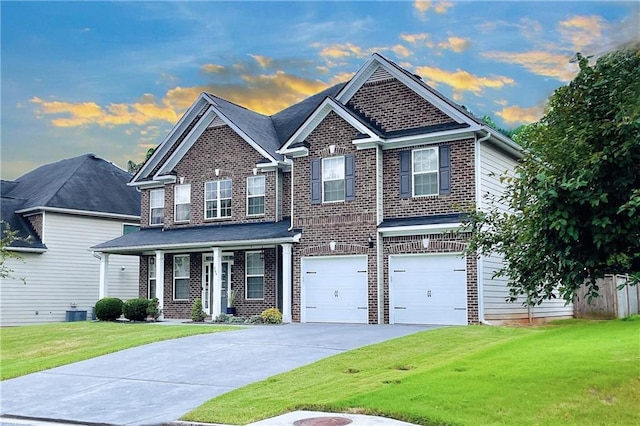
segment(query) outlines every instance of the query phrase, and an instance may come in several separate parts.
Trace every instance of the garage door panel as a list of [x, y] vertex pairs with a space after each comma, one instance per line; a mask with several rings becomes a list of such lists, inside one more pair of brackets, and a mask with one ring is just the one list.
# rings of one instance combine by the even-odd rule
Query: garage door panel
[[331, 256], [333, 257], [302, 258], [302, 283], [304, 296], [303, 307], [306, 322], [368, 323], [367, 268], [367, 256]]
[[391, 256], [389, 261], [390, 271], [390, 294], [393, 323], [438, 324], [467, 324], [467, 299], [465, 261], [463, 258], [451, 255], [436, 256], [432, 255], [420, 255], [416, 256]]

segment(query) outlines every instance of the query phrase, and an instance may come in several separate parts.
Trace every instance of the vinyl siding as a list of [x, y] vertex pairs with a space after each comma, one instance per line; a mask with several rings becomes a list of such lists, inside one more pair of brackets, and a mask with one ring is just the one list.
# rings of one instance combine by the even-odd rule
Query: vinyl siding
[[[99, 291], [99, 260], [92, 255], [89, 247], [122, 235], [122, 221], [78, 216], [46, 212], [44, 223], [44, 242], [49, 249], [43, 254], [21, 253], [25, 263], [11, 259], [6, 264], [15, 271], [13, 277], [26, 277], [26, 285], [20, 279], [3, 279], [0, 288], [0, 321], [2, 325], [13, 325], [65, 321], [66, 311], [71, 309], [71, 303], [76, 302], [78, 310], [87, 310], [89, 319], [92, 308], [97, 300]], [[108, 295], [126, 300], [138, 296], [138, 257], [130, 256], [110, 255], [109, 260], [109, 282]]]
[[[507, 277], [493, 278], [493, 274], [502, 266], [503, 256], [496, 254], [491, 255], [482, 257], [482, 266], [481, 275], [483, 292], [484, 318], [489, 321], [527, 320], [529, 316], [527, 307], [521, 306], [524, 298], [512, 303], [504, 301], [508, 296]], [[504, 187], [500, 180], [500, 176], [507, 172], [513, 172], [516, 164], [516, 160], [488, 144], [481, 144], [479, 148], [480, 154], [480, 200], [479, 204], [481, 209], [487, 209], [492, 206], [496, 207], [501, 211], [508, 211], [508, 205], [498, 202], [491, 204], [490, 199], [503, 193]], [[531, 314], [532, 319], [572, 316], [573, 312], [572, 305], [565, 306], [563, 300], [554, 299], [533, 308]]]

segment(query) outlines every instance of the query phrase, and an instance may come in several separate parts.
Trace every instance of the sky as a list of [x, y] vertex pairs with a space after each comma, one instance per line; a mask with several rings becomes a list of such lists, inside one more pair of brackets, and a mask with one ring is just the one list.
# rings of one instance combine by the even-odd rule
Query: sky
[[182, 2], [158, 1], [64, 2], [0, 1], [1, 73], [0, 172], [2, 179], [14, 179], [40, 165], [91, 152], [126, 169], [127, 160], [142, 161], [146, 150], [157, 145], [202, 91], [209, 92], [264, 114], [271, 114], [339, 82], [348, 80], [375, 51], [422, 77], [424, 81], [480, 117], [488, 115], [506, 129], [540, 119], [548, 96], [575, 76], [577, 64], [569, 62], [577, 51], [595, 58], [626, 43], [640, 39], [640, 2], [578, 1], [565, 2], [429, 1], [286, 2], [204, 1]]

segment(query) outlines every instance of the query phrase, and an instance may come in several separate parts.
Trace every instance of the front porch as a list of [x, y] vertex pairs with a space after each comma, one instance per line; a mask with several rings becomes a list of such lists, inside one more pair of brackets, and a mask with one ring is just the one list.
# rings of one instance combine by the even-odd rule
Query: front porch
[[114, 253], [140, 256], [139, 297], [148, 298], [158, 297], [163, 319], [189, 319], [194, 300], [201, 297], [203, 309], [212, 319], [227, 311], [227, 307], [235, 307], [237, 315], [245, 316], [256, 315], [268, 308], [276, 307], [283, 313], [283, 322], [291, 322], [292, 264], [292, 245], [299, 240], [300, 234], [288, 230], [288, 222], [243, 224], [176, 228], [172, 229], [148, 228], [93, 247], [100, 256], [100, 299], [107, 294], [108, 285], [109, 255]]

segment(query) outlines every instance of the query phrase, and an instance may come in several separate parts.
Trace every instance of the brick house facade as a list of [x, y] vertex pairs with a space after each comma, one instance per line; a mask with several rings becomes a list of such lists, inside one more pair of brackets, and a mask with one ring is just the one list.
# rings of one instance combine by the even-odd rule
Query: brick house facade
[[[498, 300], [505, 285], [489, 278], [496, 259], [462, 255], [466, 237], [460, 230], [467, 210], [482, 207], [482, 193], [501, 193], [501, 183], [489, 170], [513, 167], [521, 154], [519, 147], [394, 63], [375, 53], [349, 82], [332, 87], [272, 116], [262, 115], [203, 92], [129, 184], [142, 190], [142, 231], [96, 246], [95, 251], [140, 256], [140, 297], [149, 297], [149, 259], [153, 259], [153, 275], [165, 278], [156, 288], [166, 318], [187, 318], [194, 300], [202, 296], [212, 317], [223, 311], [229, 291], [236, 291], [236, 315], [252, 315], [272, 306], [282, 310], [285, 321], [325, 322], [471, 324], [509, 314]], [[164, 214], [162, 223], [150, 224], [150, 192], [163, 188]], [[230, 201], [223, 202], [216, 191], [221, 180], [231, 181]], [[173, 212], [184, 208], [184, 195], [189, 194], [190, 218], [177, 222]], [[257, 215], [248, 215], [249, 197], [254, 204], [256, 193], [264, 204]], [[222, 217], [206, 218], [206, 212], [224, 207], [232, 207]], [[181, 208], [174, 204], [176, 187], [189, 184], [190, 192], [180, 189]], [[184, 264], [186, 254], [189, 260], [188, 284]]]

